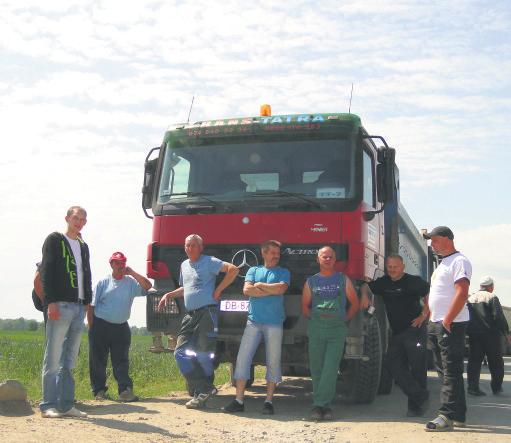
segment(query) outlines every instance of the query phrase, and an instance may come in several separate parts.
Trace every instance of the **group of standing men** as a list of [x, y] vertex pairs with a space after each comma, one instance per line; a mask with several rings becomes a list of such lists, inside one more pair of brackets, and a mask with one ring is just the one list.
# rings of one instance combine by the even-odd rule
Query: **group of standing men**
[[[188, 257], [181, 265], [179, 288], [163, 295], [159, 304], [159, 310], [163, 308], [171, 298], [183, 297], [186, 311], [178, 337], [175, 358], [193, 396], [186, 404], [187, 408], [203, 408], [210, 397], [215, 394], [213, 364], [218, 321], [218, 302], [224, 289], [233, 282], [239, 271], [236, 266], [202, 254], [204, 246], [201, 236], [192, 233], [185, 240], [185, 251]], [[309, 278], [305, 284], [302, 299], [302, 311], [309, 319], [309, 357], [313, 387], [313, 407], [310, 418], [317, 420], [332, 418], [331, 403], [334, 396], [338, 370], [343, 351], [347, 328], [346, 323], [359, 308], [359, 301], [350, 279], [334, 269], [336, 258], [334, 250], [326, 245], [318, 251], [317, 261], [321, 272]], [[281, 380], [281, 351], [285, 316], [283, 296], [290, 283], [290, 274], [288, 270], [279, 266], [281, 243], [275, 240], [262, 242], [261, 249], [264, 265], [249, 268], [242, 292], [249, 297], [249, 305], [247, 323], [241, 341], [235, 367], [234, 378], [236, 386], [236, 397], [221, 410], [227, 413], [244, 412], [244, 394], [254, 356], [262, 339], [265, 345], [267, 393], [261, 412], [266, 415], [274, 414], [273, 396], [276, 386]], [[226, 272], [225, 276], [215, 290], [215, 280], [218, 272]]]
[[362, 305], [369, 305], [367, 285], [373, 293], [381, 296], [385, 304], [388, 318], [393, 334], [390, 340], [386, 358], [386, 363], [397, 383], [408, 397], [408, 416], [423, 416], [430, 396], [426, 386], [427, 376], [427, 338], [431, 346], [437, 371], [441, 381], [440, 406], [437, 417], [426, 424], [426, 431], [432, 432], [447, 431], [455, 427], [465, 427], [467, 411], [463, 376], [464, 367], [465, 337], [468, 329], [470, 351], [468, 369], [468, 393], [472, 395], [486, 395], [479, 388], [479, 378], [482, 360], [485, 353], [491, 362], [492, 388], [494, 395], [502, 392], [503, 370], [503, 361], [500, 349], [500, 334], [508, 334], [507, 325], [497, 298], [492, 296], [493, 284], [491, 277], [484, 277], [481, 283], [481, 290], [469, 298], [468, 293], [472, 271], [470, 261], [454, 247], [454, 233], [447, 226], [440, 226], [425, 234], [425, 238], [430, 239], [433, 250], [442, 258], [431, 278], [431, 286], [419, 277], [405, 274], [403, 259], [399, 256], [390, 255], [386, 261], [387, 275], [362, 287]]
[[[406, 274], [403, 258], [395, 254], [386, 258], [387, 275], [362, 285], [360, 303], [350, 278], [335, 270], [336, 253], [329, 245], [319, 249], [317, 257], [319, 272], [305, 280], [302, 297], [302, 312], [309, 320], [309, 363], [313, 387], [313, 406], [310, 417], [314, 420], [332, 420], [331, 406], [347, 331], [346, 323], [360, 308], [367, 309], [372, 304], [371, 292], [382, 297], [392, 331], [387, 354], [387, 365], [397, 383], [408, 398], [408, 416], [423, 416], [430, 395], [427, 389], [427, 336], [432, 346], [436, 367], [442, 383], [438, 416], [426, 424], [426, 431], [444, 431], [466, 424], [466, 404], [463, 377], [463, 359], [467, 326], [469, 321], [468, 292], [472, 270], [469, 260], [454, 248], [453, 232], [443, 225], [424, 235], [442, 260], [432, 275], [431, 286], [419, 277]], [[74, 408], [74, 381], [71, 373], [78, 353], [85, 314], [88, 320], [90, 352], [89, 361], [92, 390], [97, 399], [107, 398], [106, 363], [110, 352], [120, 400], [135, 401], [129, 371], [130, 330], [127, 322], [134, 296], [146, 295], [152, 284], [147, 279], [126, 266], [126, 256], [117, 251], [109, 258], [113, 273], [99, 282], [93, 293], [92, 288], [88, 246], [79, 236], [88, 216], [83, 208], [74, 205], [66, 214], [67, 231], [63, 234], [56, 232], [49, 235], [44, 244], [40, 275], [47, 310], [46, 345], [43, 367], [43, 400], [40, 406], [43, 417], [85, 417], [85, 413]], [[214, 383], [214, 357], [218, 327], [218, 303], [224, 290], [234, 281], [240, 270], [234, 265], [203, 254], [204, 245], [201, 236], [192, 233], [185, 240], [185, 249], [188, 259], [181, 264], [178, 288], [162, 296], [158, 308], [163, 308], [171, 298], [183, 297], [186, 311], [177, 340], [175, 359], [193, 396], [186, 404], [187, 408], [203, 408], [209, 398], [217, 392]], [[234, 374], [236, 397], [222, 409], [225, 413], [244, 412], [244, 392], [255, 353], [262, 339], [265, 343], [267, 392], [262, 414], [274, 414], [273, 397], [276, 386], [281, 380], [281, 352], [285, 314], [283, 296], [290, 284], [290, 272], [279, 265], [281, 243], [269, 239], [260, 246], [264, 265], [249, 268], [242, 292], [249, 297], [248, 319], [241, 341]], [[501, 332], [509, 332], [498, 301], [493, 295], [493, 280], [488, 276], [481, 283], [481, 290], [469, 299], [473, 321], [469, 328], [471, 351], [468, 369], [469, 395], [485, 395], [479, 388], [479, 373], [483, 355], [488, 355], [494, 394], [502, 392], [503, 362], [491, 339]], [[218, 273], [226, 274], [216, 287]]]
[[109, 258], [112, 274], [98, 282], [93, 292], [89, 250], [80, 233], [87, 221], [87, 213], [82, 207], [73, 206], [66, 212], [66, 233], [53, 232], [44, 241], [42, 261], [35, 278], [35, 291], [43, 302], [46, 324], [46, 341], [42, 373], [43, 399], [39, 407], [44, 418], [75, 417], [87, 417], [86, 413], [75, 408], [75, 386], [72, 373], [80, 347], [84, 320], [87, 315], [89, 330], [89, 364], [91, 387], [96, 399], [108, 399], [106, 380], [106, 365], [110, 353], [114, 376], [118, 384], [119, 400], [128, 402], [138, 400], [133, 391], [133, 383], [129, 375], [129, 349], [131, 341], [131, 332], [127, 322], [134, 297], [146, 295], [152, 285], [150, 281], [126, 265], [127, 260], [123, 253], [117, 251]]

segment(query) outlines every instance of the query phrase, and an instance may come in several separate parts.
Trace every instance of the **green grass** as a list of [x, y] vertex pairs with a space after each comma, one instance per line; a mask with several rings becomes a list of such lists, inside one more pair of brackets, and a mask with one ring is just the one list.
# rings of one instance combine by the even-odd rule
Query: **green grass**
[[[29, 400], [41, 400], [41, 371], [44, 352], [44, 331], [0, 331], [0, 382], [10, 378], [18, 380], [27, 388]], [[182, 391], [186, 390], [184, 380], [177, 367], [172, 353], [155, 354], [148, 351], [152, 343], [152, 336], [133, 336], [130, 352], [130, 374], [133, 380], [135, 393], [142, 397], [164, 396], [173, 391]], [[81, 400], [93, 399], [90, 387], [88, 363], [88, 346], [87, 335], [84, 334], [74, 375], [76, 386], [76, 399]], [[229, 365], [223, 363], [216, 371], [215, 384], [220, 385], [229, 381]], [[112, 374], [110, 362], [107, 369], [107, 383], [110, 388], [109, 392], [115, 399], [117, 395], [117, 385]]]

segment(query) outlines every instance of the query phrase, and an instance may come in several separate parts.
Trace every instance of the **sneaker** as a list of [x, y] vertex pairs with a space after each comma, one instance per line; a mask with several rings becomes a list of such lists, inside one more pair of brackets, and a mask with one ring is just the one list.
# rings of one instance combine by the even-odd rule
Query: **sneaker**
[[425, 429], [428, 432], [438, 432], [453, 431], [453, 424], [452, 420], [441, 414], [437, 418], [427, 423]]
[[322, 420], [323, 416], [323, 412], [322, 408], [318, 407], [313, 407], [310, 414], [309, 419], [313, 421], [318, 421]]
[[265, 401], [262, 410], [262, 414], [265, 415], [274, 415], [274, 408], [272, 403]]
[[95, 400], [110, 400], [110, 396], [108, 394], [105, 390], [101, 390], [97, 392], [95, 396]]
[[62, 414], [62, 416], [79, 418], [83, 418], [87, 417], [87, 413], [83, 412], [79, 410], [74, 407], [72, 407], [72, 408]]
[[44, 418], [59, 418], [63, 416], [63, 414], [56, 409], [54, 408], [49, 408], [48, 410], [44, 411], [41, 412], [41, 416]]
[[139, 400], [139, 397], [134, 394], [132, 389], [131, 387], [127, 387], [124, 391], [119, 394], [119, 401], [124, 402], [134, 402]]
[[322, 411], [322, 416], [323, 420], [333, 420], [333, 416], [332, 409], [328, 407], [324, 407]]
[[468, 394], [474, 396], [486, 396], [486, 393], [479, 388], [468, 388], [467, 391]]
[[235, 399], [230, 402], [230, 403], [220, 409], [224, 412], [229, 413], [244, 412], [244, 404], [241, 404]]
[[191, 409], [200, 409], [205, 407], [205, 404], [208, 399], [212, 396], [216, 395], [218, 391], [215, 386], [213, 386], [210, 392], [197, 394], [189, 401], [185, 404], [186, 408]]

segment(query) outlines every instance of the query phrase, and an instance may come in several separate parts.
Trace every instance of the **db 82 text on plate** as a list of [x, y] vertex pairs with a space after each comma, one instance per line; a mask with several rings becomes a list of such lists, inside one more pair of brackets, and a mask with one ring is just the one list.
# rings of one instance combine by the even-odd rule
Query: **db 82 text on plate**
[[248, 312], [249, 302], [248, 300], [221, 300], [220, 306], [220, 310], [222, 311], [235, 312]]

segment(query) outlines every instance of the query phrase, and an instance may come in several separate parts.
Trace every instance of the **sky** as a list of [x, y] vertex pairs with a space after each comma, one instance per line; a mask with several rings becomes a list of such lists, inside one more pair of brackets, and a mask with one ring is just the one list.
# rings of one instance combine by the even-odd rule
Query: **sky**
[[[511, 246], [510, 170], [511, 106], [511, 5], [507, 0], [485, 1], [293, 1], [156, 1], [135, 2], [86, 0], [44, 1], [32, 0], [0, 1], [0, 115], [1, 127], [0, 185], [2, 190], [0, 267], [4, 276], [0, 283], [0, 318], [42, 318], [31, 303], [32, 279], [45, 237], [52, 231], [65, 229], [65, 212], [71, 205], [81, 205], [88, 210], [88, 222], [82, 233], [91, 248], [93, 283], [109, 273], [108, 256], [121, 249], [134, 269], [145, 274], [146, 248], [151, 239], [151, 222], [140, 209], [144, 159], [150, 148], [160, 145], [169, 124], [186, 121], [193, 95], [192, 121], [258, 115], [260, 104], [270, 103], [274, 114], [347, 112], [353, 83], [352, 113], [358, 114], [369, 133], [381, 135], [396, 149], [401, 181], [401, 200], [418, 229], [447, 224], [454, 232], [456, 246], [473, 264], [472, 292], [483, 275], [493, 275], [496, 293], [504, 305], [511, 306], [511, 273], [506, 248]], [[135, 301], [130, 324], [145, 326], [145, 300]]]

